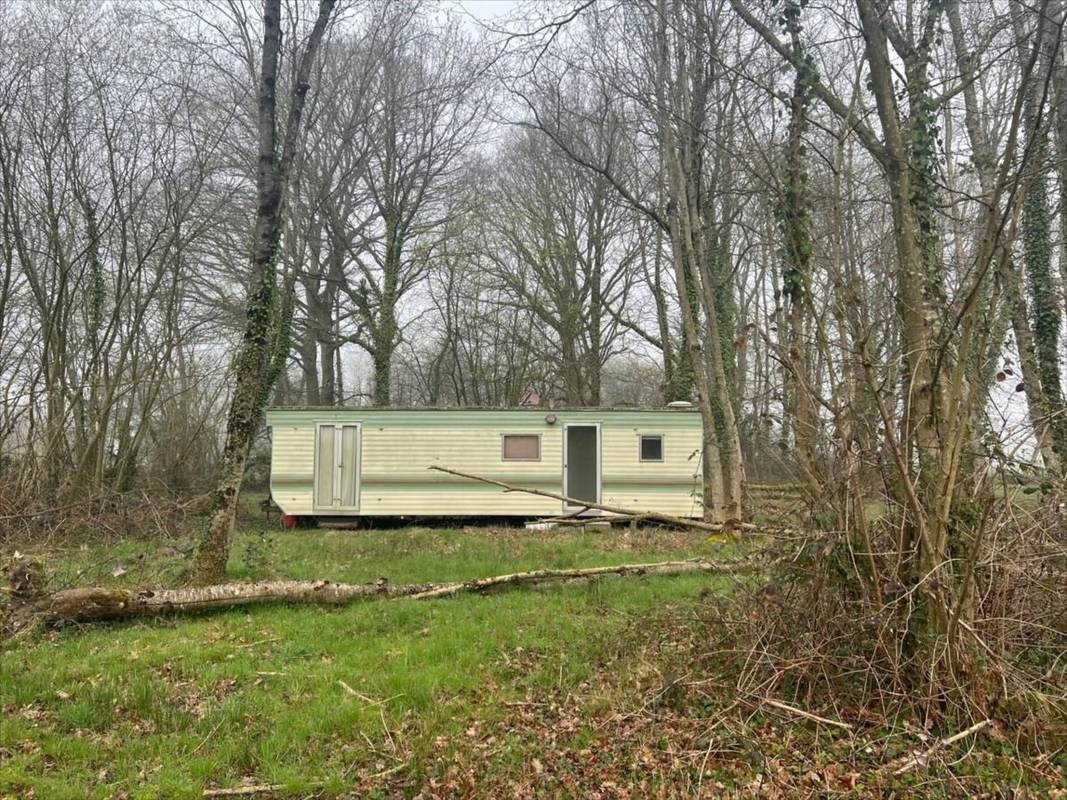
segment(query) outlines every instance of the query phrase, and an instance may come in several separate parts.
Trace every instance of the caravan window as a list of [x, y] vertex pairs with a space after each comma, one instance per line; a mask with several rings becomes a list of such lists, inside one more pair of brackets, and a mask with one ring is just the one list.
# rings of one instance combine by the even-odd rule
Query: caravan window
[[640, 435], [640, 461], [645, 462], [661, 462], [664, 460], [663, 435]]
[[534, 434], [504, 434], [502, 438], [502, 459], [506, 461], [540, 461], [540, 435]]

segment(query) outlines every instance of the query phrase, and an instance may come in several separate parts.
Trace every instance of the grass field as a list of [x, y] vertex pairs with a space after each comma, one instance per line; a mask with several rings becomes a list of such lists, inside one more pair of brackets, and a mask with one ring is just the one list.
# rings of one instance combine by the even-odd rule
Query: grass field
[[[273, 606], [179, 619], [161, 619], [37, 633], [0, 653], [0, 798], [193, 798], [209, 787], [237, 787], [243, 783], [284, 784], [281, 796], [411, 796], [422, 787], [437, 787], [438, 797], [462, 793], [448, 767], [460, 749], [487, 747], [485, 762], [503, 775], [529, 773], [520, 750], [484, 730], [509, 729], [512, 717], [585, 688], [605, 662], [623, 672], [646, 620], [686, 613], [705, 591], [721, 586], [713, 576], [689, 575], [603, 580], [428, 602], [374, 601], [339, 609]], [[270, 532], [259, 523], [248, 523], [236, 542], [229, 572], [235, 580], [283, 577], [359, 582], [385, 577], [396, 583], [453, 581], [538, 567], [589, 566], [705, 555], [722, 556], [725, 547], [697, 534], [628, 532], [531, 532], [507, 529]], [[55, 585], [169, 585], [181, 579], [189, 542], [130, 540], [52, 549], [47, 555]], [[578, 746], [593, 735], [578, 721], [566, 735]]]

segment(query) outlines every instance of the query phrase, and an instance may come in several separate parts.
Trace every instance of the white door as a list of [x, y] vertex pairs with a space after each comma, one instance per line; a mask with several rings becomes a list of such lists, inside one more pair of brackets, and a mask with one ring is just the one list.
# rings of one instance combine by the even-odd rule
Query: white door
[[317, 426], [315, 458], [315, 509], [322, 511], [357, 511], [359, 507], [360, 486], [361, 426], [357, 424], [340, 424], [322, 423]]

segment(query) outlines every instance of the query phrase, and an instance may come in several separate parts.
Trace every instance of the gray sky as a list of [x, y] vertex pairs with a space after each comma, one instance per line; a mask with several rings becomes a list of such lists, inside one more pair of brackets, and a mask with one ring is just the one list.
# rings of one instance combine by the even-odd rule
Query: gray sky
[[456, 7], [456, 10], [462, 14], [467, 14], [482, 22], [492, 22], [512, 14], [519, 4], [519, 0], [449, 0], [449, 4]]
[[457, 6], [478, 19], [487, 21], [507, 15], [514, 11], [518, 4], [518, 0], [453, 0]]

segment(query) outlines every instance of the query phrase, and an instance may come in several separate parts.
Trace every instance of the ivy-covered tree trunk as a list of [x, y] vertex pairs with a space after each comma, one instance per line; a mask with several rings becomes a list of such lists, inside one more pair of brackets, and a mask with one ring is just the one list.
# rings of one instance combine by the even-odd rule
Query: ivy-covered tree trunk
[[[1038, 78], [1027, 85], [1023, 119], [1025, 132], [1031, 143], [1031, 162], [1035, 166], [1026, 184], [1023, 202], [1022, 230], [1033, 343], [1040, 389], [1040, 415], [1046, 422], [1056, 460], [1062, 465], [1067, 449], [1067, 408], [1065, 408], [1060, 365], [1061, 297], [1052, 269], [1052, 216], [1048, 198], [1049, 172], [1053, 172], [1050, 159], [1049, 115], [1045, 113], [1045, 79], [1051, 74], [1056, 44], [1049, 38], [1056, 32], [1046, 24], [1043, 28]], [[1013, 14], [1016, 31], [1021, 34], [1025, 27], [1020, 12]], [[1020, 59], [1025, 64], [1025, 48], [1021, 48]]]
[[311, 66], [334, 8], [335, 0], [320, 0], [318, 16], [299, 63], [290, 99], [288, 117], [279, 155], [276, 86], [282, 45], [281, 0], [266, 0], [264, 7], [264, 35], [259, 87], [258, 128], [257, 204], [244, 333], [234, 366], [235, 375], [219, 478], [213, 496], [210, 518], [197, 555], [197, 576], [202, 582], [216, 582], [224, 575], [228, 561], [239, 494], [251, 443], [262, 421], [264, 407], [287, 355], [292, 308], [291, 290], [279, 302], [277, 261], [285, 210], [285, 194], [299, 136]]
[[[1047, 194], [1049, 187], [1044, 167], [1032, 177], [1024, 197], [1022, 222], [1024, 253], [1032, 323], [1033, 341], [1042, 402], [1041, 415], [1048, 423], [1052, 441], [1052, 449], [1061, 463], [1067, 450], [1067, 418], [1065, 414], [1060, 365], [1060, 342], [1061, 324], [1060, 295], [1052, 272], [1052, 255], [1051, 214]], [[1047, 163], [1047, 133], [1038, 132], [1035, 149], [1038, 159]]]
[[[894, 573], [898, 583], [908, 588], [907, 622], [899, 631], [899, 645], [914, 656], [912, 679], [921, 684], [927, 712], [934, 717], [947, 713], [949, 698], [959, 690], [978, 652], [968, 624], [974, 606], [969, 578], [977, 567], [979, 526], [967, 507], [971, 495], [963, 489], [981, 477], [968, 471], [967, 446], [973, 439], [974, 406], [985, 401], [987, 389], [973, 373], [976, 352], [984, 347], [991, 326], [975, 300], [984, 297], [1008, 246], [1004, 239], [1004, 206], [1020, 187], [1018, 163], [1022, 95], [1013, 98], [1011, 123], [997, 134], [1003, 138], [1002, 156], [994, 159], [992, 188], [982, 196], [979, 238], [962, 287], [952, 287], [966, 301], [958, 308], [946, 300], [943, 237], [938, 225], [942, 204], [937, 120], [946, 99], [932, 89], [929, 73], [948, 3], [932, 2], [919, 9], [902, 28], [879, 0], [855, 0], [867, 67], [866, 87], [876, 104], [878, 127], [873, 129], [821, 81], [812, 82], [813, 93], [854, 133], [883, 171], [888, 189], [896, 254], [891, 271], [899, 332], [891, 347], [901, 364], [899, 409], [884, 400], [884, 384], [875, 377], [868, 352], [860, 360], [867, 391], [881, 418], [887, 454], [893, 463], [893, 493], [901, 515]], [[738, 0], [730, 0], [735, 12], [796, 69], [804, 67], [794, 52]], [[1033, 55], [1022, 72], [1023, 87], [1032, 77]]]
[[[919, 588], [913, 630], [918, 636], [905, 636], [904, 645], [910, 648], [924, 641], [939, 640], [945, 647], [930, 650], [924, 679], [949, 694], [962, 671], [967, 672], [975, 653], [972, 640], [960, 634], [973, 607], [966, 596], [965, 569], [956, 554], [967, 550], [977, 535], [961, 488], [967, 483], [966, 444], [972, 441], [973, 408], [987, 388], [970, 383], [978, 377], [966, 374], [988, 331], [988, 320], [971, 308], [957, 317], [947, 310], [941, 233], [937, 225], [940, 194], [937, 113], [928, 75], [931, 45], [938, 32], [944, 6], [932, 4], [914, 42], [906, 45], [901, 54], [907, 90], [907, 114], [902, 116], [884, 22], [874, 0], [857, 0], [884, 142], [871, 148], [881, 162], [889, 182], [897, 252], [896, 282], [904, 369], [902, 392], [905, 402], [898, 440], [891, 447], [897, 463], [899, 501], [906, 510], [901, 530], [898, 581]], [[1020, 132], [1014, 114], [998, 172], [985, 201], [991, 212], [984, 214], [969, 297], [980, 297], [998, 259], [1003, 257], [1000, 204], [1015, 188], [1008, 184]], [[1023, 74], [1024, 85], [1031, 77], [1032, 57]], [[891, 427], [884, 405], [881, 410], [889, 436]]]
[[[1007, 314], [1014, 335], [1018, 359], [1019, 383], [1027, 399], [1028, 413], [1045, 467], [1057, 474], [1061, 471], [1061, 460], [1053, 448], [1046, 403], [1041, 386], [1040, 371], [1021, 266], [1014, 257], [1010, 247], [1006, 247], [997, 259], [996, 269], [1008, 310]], [[949, 4], [946, 13], [950, 26], [956, 58], [964, 84], [963, 92], [966, 128], [972, 149], [972, 158], [982, 191], [987, 195], [993, 195], [997, 179], [994, 147], [984, 126], [976, 87], [975, 62], [965, 40], [965, 27], [957, 4]], [[1000, 356], [1000, 336], [989, 336], [986, 370], [993, 371]], [[1020, 64], [1024, 64], [1028, 57], [1024, 47], [1020, 46], [1019, 53]], [[1017, 14], [1013, 21], [1017, 27], [1023, 24]], [[1026, 97], [1027, 104], [1033, 97]]]
[[811, 202], [803, 137], [808, 124], [807, 111], [811, 96], [810, 83], [815, 76], [814, 65], [804, 52], [801, 43], [801, 3], [790, 0], [783, 11], [795, 59], [804, 66], [796, 70], [793, 92], [790, 98], [790, 117], [785, 155], [785, 180], [777, 211], [782, 238], [783, 273], [782, 286], [783, 301], [787, 304], [785, 355], [785, 372], [786, 416], [792, 424], [797, 463], [810, 500], [814, 500], [823, 493], [816, 458], [818, 418], [813, 393], [813, 377], [807, 341], [809, 322], [812, 313], [809, 278], [812, 249], [811, 232]]
[[374, 373], [373, 378], [373, 402], [375, 406], [388, 407], [392, 401], [391, 385], [392, 365], [397, 336], [394, 301], [387, 301], [389, 291], [383, 294], [383, 302], [377, 326], [374, 333], [372, 359]]
[[[1060, 220], [1060, 250], [1059, 263], [1061, 286], [1067, 295], [1067, 210], [1062, 205], [1067, 202], [1067, 42], [1061, 41], [1053, 54], [1052, 73], [1050, 84], [1052, 92], [1052, 121], [1055, 133], [1054, 139], [1061, 208], [1059, 216]], [[1060, 0], [1055, 0], [1045, 5], [1048, 15], [1048, 26], [1053, 31], [1059, 31], [1062, 38], [1064, 29], [1064, 16], [1067, 6]]]
[[[1029, 308], [1019, 286], [1010, 286], [1012, 302], [1011, 322], [1021, 374], [1021, 384], [1027, 400], [1028, 414], [1045, 468], [1056, 474], [1061, 474], [1062, 462], [1054, 448], [1049, 428], [1049, 420], [1042, 410], [1045, 406], [1039, 380], [1031, 376], [1039, 376], [1037, 356], [1030, 323]], [[1013, 270], [1004, 270], [1009, 273]]]
[[364, 311], [365, 324], [370, 334], [370, 350], [373, 366], [373, 402], [375, 406], [387, 407], [392, 403], [391, 385], [393, 357], [399, 340], [399, 328], [396, 315], [405, 238], [405, 231], [399, 222], [400, 214], [394, 209], [387, 209], [384, 214], [384, 241], [385, 251], [382, 263], [382, 284], [379, 290], [377, 315]]

